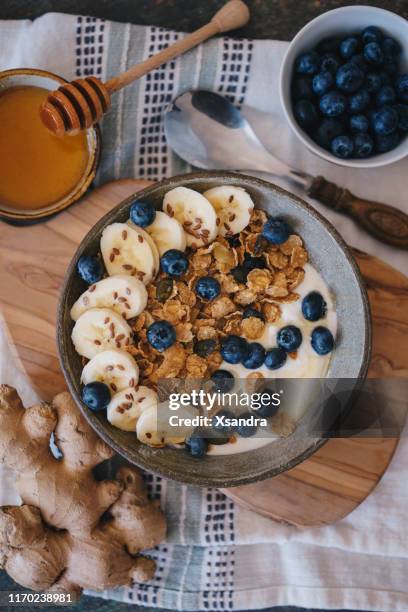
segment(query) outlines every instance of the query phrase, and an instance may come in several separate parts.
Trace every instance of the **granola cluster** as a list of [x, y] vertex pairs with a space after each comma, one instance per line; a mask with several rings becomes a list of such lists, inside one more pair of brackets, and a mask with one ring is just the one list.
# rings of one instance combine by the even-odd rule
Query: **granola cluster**
[[[278, 246], [272, 245], [262, 237], [261, 232], [268, 215], [263, 211], [256, 208], [252, 213], [249, 225], [239, 234], [230, 238], [219, 236], [208, 246], [201, 247], [196, 250], [188, 249], [189, 265], [187, 273], [180, 279], [171, 279], [162, 272], [147, 286], [148, 300], [146, 309], [136, 318], [129, 322], [134, 332], [134, 343], [126, 349], [135, 357], [140, 369], [140, 383], [155, 389], [160, 378], [190, 378], [201, 379], [209, 377], [223, 361], [219, 351], [220, 342], [224, 336], [232, 334], [243, 336], [252, 341], [261, 337], [267, 323], [276, 323], [282, 314], [280, 304], [296, 301], [299, 297], [295, 290], [305, 277], [304, 266], [309, 257], [300, 237], [294, 234], [285, 242]], [[157, 320], [166, 320], [173, 324], [176, 331], [176, 342], [164, 352], [156, 351], [147, 340], [147, 328]], [[201, 277], [210, 275], [217, 279], [221, 287], [221, 295], [209, 302], [202, 301], [194, 291], [195, 282]], [[195, 352], [195, 345], [202, 340], [214, 340], [214, 349], [205, 358]], [[256, 316], [243, 317], [243, 312], [248, 307], [254, 308], [263, 314], [263, 319]]]

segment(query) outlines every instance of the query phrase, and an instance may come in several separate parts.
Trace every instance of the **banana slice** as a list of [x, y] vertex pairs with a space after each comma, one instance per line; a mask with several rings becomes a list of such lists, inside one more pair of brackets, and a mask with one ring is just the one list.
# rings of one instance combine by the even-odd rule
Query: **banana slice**
[[217, 225], [217, 217], [213, 207], [205, 197], [199, 193], [191, 189], [181, 186], [173, 189], [166, 193], [163, 203], [163, 209], [169, 216], [177, 219], [181, 224], [186, 234], [187, 245], [194, 248], [207, 245], [214, 240], [217, 235], [218, 230]]
[[139, 386], [136, 391], [133, 387], [127, 388], [114, 395], [107, 407], [107, 418], [110, 423], [121, 430], [135, 432], [137, 422], [144, 411], [157, 407], [157, 394], [150, 388], [143, 386]]
[[91, 359], [97, 354], [109, 349], [114, 348], [120, 349], [130, 344], [132, 336], [132, 330], [123, 318], [112, 310], [107, 308], [92, 308], [83, 313], [78, 319], [75, 324], [72, 333], [72, 340], [76, 350], [81, 356]]
[[186, 235], [182, 226], [175, 217], [171, 217], [165, 213], [157, 210], [155, 219], [151, 225], [146, 228], [146, 230], [156, 244], [161, 257], [167, 250], [176, 249], [184, 252], [186, 248]]
[[138, 440], [142, 443], [151, 446], [162, 447], [166, 445], [182, 444], [189, 435], [193, 432], [194, 428], [179, 421], [174, 425], [170, 423], [169, 418], [173, 417], [177, 414], [177, 418], [187, 418], [191, 419], [194, 416], [192, 407], [185, 407], [181, 406], [177, 413], [172, 413], [169, 409], [167, 403], [165, 402], [150, 407], [141, 414], [136, 425], [136, 432]]
[[104, 307], [112, 309], [117, 313], [128, 319], [138, 316], [146, 307], [148, 298], [145, 286], [140, 280], [135, 277], [124, 275], [116, 275], [101, 280], [88, 288], [78, 299], [73, 305], [70, 313], [73, 320], [76, 321], [80, 315], [91, 308]]
[[144, 284], [148, 284], [152, 280], [155, 270], [155, 263], [152, 250], [148, 242], [140, 231], [135, 226], [131, 227], [125, 223], [113, 223], [105, 228], [102, 233], [100, 244], [101, 250], [105, 265], [109, 275], [127, 274], [140, 279]]
[[135, 224], [129, 219], [126, 223], [132, 228], [137, 230], [146, 240], [151, 248], [155, 264], [154, 278], [158, 272], [160, 268], [160, 256], [158, 248], [156, 244], [152, 238], [146, 230]]
[[101, 352], [96, 355], [87, 363], [83, 369], [81, 377], [81, 382], [85, 385], [91, 382], [97, 381], [105, 383], [115, 393], [129, 387], [135, 388], [139, 379], [139, 369], [135, 360], [130, 354], [125, 351], [117, 349], [112, 349]]
[[218, 234], [225, 236], [231, 236], [237, 234], [243, 230], [249, 223], [252, 212], [254, 208], [254, 203], [249, 194], [243, 188], [225, 185], [223, 186], [215, 187], [208, 190], [203, 194], [209, 201], [214, 208], [217, 215], [220, 220], [218, 228]]

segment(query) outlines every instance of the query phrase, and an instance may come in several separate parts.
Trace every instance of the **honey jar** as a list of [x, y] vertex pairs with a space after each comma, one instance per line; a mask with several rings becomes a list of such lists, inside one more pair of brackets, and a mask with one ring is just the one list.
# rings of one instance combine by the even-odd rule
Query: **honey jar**
[[55, 75], [34, 69], [8, 70], [0, 75], [0, 216], [6, 219], [21, 220], [33, 220], [55, 213], [76, 201], [87, 189], [95, 174], [100, 146], [99, 129], [95, 127], [72, 136], [68, 135], [59, 138], [47, 130], [40, 120], [39, 109], [49, 91], [58, 88], [64, 80]]

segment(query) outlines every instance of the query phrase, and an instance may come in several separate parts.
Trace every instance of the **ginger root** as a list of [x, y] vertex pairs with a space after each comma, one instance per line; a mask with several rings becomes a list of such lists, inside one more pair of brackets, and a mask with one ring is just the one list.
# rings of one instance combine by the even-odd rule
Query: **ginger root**
[[[51, 404], [41, 403], [25, 410], [15, 390], [7, 385], [0, 385], [0, 461], [16, 471], [16, 487], [23, 501], [22, 506], [0, 508], [0, 565], [17, 583], [34, 590], [68, 591], [79, 596], [83, 588], [102, 590], [151, 579], [155, 570], [154, 560], [138, 555], [142, 549], [154, 547], [164, 539], [166, 530], [165, 518], [157, 504], [148, 500], [141, 475], [133, 468], [123, 467], [118, 470], [115, 480], [96, 481], [91, 469], [113, 456], [113, 451], [99, 439], [84, 419], [68, 393], [60, 393]], [[52, 432], [63, 458], [57, 460], [48, 448]]]

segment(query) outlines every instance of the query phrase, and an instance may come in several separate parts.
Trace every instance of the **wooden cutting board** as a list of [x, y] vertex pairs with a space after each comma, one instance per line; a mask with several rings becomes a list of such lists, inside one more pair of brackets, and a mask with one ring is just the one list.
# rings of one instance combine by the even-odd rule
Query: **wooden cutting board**
[[[120, 201], [147, 185], [146, 181], [137, 181], [128, 179], [110, 183], [92, 192], [80, 202], [45, 223], [26, 227], [16, 227], [0, 223], [0, 306], [10, 333], [10, 338], [23, 368], [42, 399], [49, 399], [66, 386], [58, 362], [55, 338], [56, 313], [60, 287], [68, 264], [79, 242], [98, 219]], [[376, 485], [387, 467], [398, 442], [390, 439], [354, 439], [350, 440], [331, 440], [311, 458], [292, 470], [270, 480], [224, 491], [227, 495], [242, 504], [270, 517], [300, 525], [330, 523], [344, 516], [360, 503]], [[374, 324], [374, 346], [370, 372], [378, 376], [408, 376], [408, 353], [406, 340], [408, 336], [408, 279], [397, 271], [373, 257], [357, 252], [356, 258], [367, 284]]]

